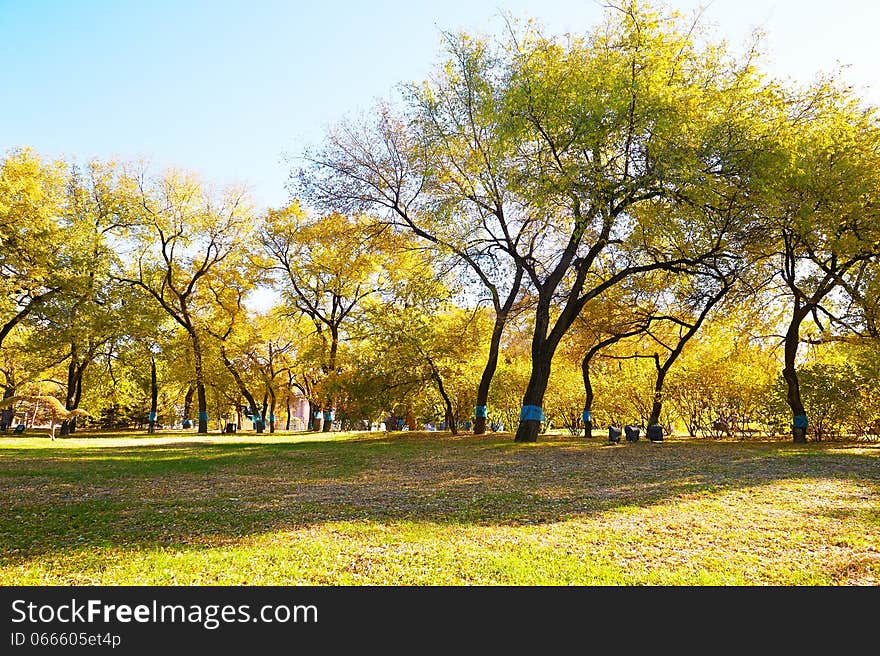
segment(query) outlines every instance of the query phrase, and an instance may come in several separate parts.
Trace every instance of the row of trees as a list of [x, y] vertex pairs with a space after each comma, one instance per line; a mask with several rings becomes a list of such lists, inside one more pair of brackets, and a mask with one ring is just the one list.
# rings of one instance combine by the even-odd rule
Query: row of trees
[[[706, 433], [789, 425], [795, 440], [841, 430], [870, 431], [880, 411], [875, 383], [880, 241], [880, 131], [874, 111], [832, 78], [798, 89], [764, 75], [757, 46], [738, 57], [683, 18], [630, 4], [585, 36], [548, 37], [535, 26], [515, 27], [501, 40], [448, 33], [445, 57], [429, 81], [406, 86], [397, 102], [382, 103], [362, 119], [339, 123], [291, 176], [292, 202], [284, 208], [257, 212], [243, 189], [213, 190], [189, 174], [173, 171], [156, 176], [137, 163], [93, 162], [82, 168], [42, 160], [29, 150], [12, 151], [3, 162], [0, 184], [4, 302], [1, 334], [6, 398], [32, 386], [55, 386], [70, 411], [91, 393], [99, 406], [135, 406], [147, 398], [150, 423], [180, 395], [187, 419], [195, 400], [199, 432], [207, 431], [211, 409], [244, 408], [258, 427], [275, 428], [275, 410], [301, 397], [309, 402], [309, 420], [375, 421], [388, 414], [442, 418], [453, 431], [468, 417], [479, 434], [490, 424], [516, 425], [517, 441], [534, 441], [548, 421], [590, 434], [594, 424], [637, 422]], [[278, 290], [280, 303], [262, 316], [248, 309], [251, 293], [267, 286]], [[833, 379], [841, 391], [831, 411], [820, 394]], [[856, 397], [866, 405], [843, 412]]]

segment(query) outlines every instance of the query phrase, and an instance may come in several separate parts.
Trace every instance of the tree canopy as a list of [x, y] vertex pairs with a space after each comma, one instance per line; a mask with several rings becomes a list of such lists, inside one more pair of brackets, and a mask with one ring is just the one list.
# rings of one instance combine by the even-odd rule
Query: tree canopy
[[[292, 172], [289, 203], [261, 209], [242, 186], [214, 187], [188, 170], [159, 170], [139, 161], [51, 161], [24, 147], [7, 151], [0, 162], [0, 362], [4, 424], [50, 418], [34, 399], [50, 396], [62, 405], [62, 435], [82, 424], [195, 427], [201, 433], [252, 421], [254, 430], [286, 428], [310, 429], [439, 426], [458, 431], [511, 430], [517, 441], [531, 442], [551, 426], [591, 437], [596, 426], [640, 424], [655, 437], [674, 430], [703, 435], [789, 430], [796, 441], [842, 433], [869, 434], [880, 417], [875, 386], [880, 260], [880, 126], [874, 109], [832, 75], [801, 87], [766, 73], [759, 40], [737, 52], [689, 15], [628, 1], [581, 34], [550, 35], [536, 22], [510, 22], [502, 35], [445, 32], [440, 60], [425, 80], [409, 82], [360, 118], [338, 121]], [[270, 289], [278, 300], [272, 308], [254, 309], [252, 298]]]

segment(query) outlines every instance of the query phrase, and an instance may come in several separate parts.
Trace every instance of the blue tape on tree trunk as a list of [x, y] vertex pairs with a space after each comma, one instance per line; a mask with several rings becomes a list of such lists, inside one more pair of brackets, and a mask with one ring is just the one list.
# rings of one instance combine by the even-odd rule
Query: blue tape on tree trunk
[[477, 405], [479, 406], [475, 406], [474, 413], [475, 418], [487, 418], [487, 406], [483, 406]]
[[530, 420], [539, 421], [545, 421], [545, 416], [541, 407], [532, 405], [527, 405], [522, 408], [520, 415], [520, 421], [526, 421]]
[[269, 421], [274, 423], [275, 421], [275, 415], [270, 413], [268, 419]]
[[334, 418], [334, 414], [333, 410], [328, 412], [324, 412], [324, 417], [325, 421], [332, 421]]
[[808, 419], [806, 414], [795, 415], [793, 421], [793, 427], [798, 428], [802, 428], [806, 429], [808, 426]]
[[582, 414], [582, 420], [585, 424], [589, 422], [591, 422], [591, 414], [590, 410], [584, 410]]
[[321, 412], [320, 411], [316, 411], [314, 414], [314, 418], [316, 419], [320, 419], [322, 416]]
[[209, 414], [206, 412], [199, 412], [199, 421], [205, 421], [205, 422], [209, 421]]
[[148, 421], [155, 421], [157, 417], [156, 413], [151, 411], [148, 415]]

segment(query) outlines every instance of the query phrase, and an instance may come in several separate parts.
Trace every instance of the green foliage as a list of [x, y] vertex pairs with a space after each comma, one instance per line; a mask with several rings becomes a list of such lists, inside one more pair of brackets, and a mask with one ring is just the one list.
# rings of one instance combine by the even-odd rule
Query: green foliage
[[[27, 148], [9, 151], [0, 161], [0, 380], [4, 394], [52, 394], [70, 411], [82, 403], [115, 427], [141, 422], [151, 403], [150, 363], [156, 363], [160, 423], [177, 423], [188, 390], [211, 418], [234, 417], [248, 404], [264, 415], [300, 396], [352, 427], [395, 413], [414, 421], [467, 422], [491, 372], [490, 344], [500, 343], [498, 366], [489, 388], [489, 423], [514, 428], [523, 403], [542, 405], [549, 424], [578, 434], [586, 398], [581, 364], [588, 359], [594, 425], [646, 423], [661, 400], [665, 427], [698, 435], [786, 431], [792, 419], [776, 377], [784, 365], [790, 383], [797, 376], [815, 437], [878, 434], [880, 417], [877, 311], [880, 288], [880, 128], [875, 111], [832, 76], [799, 89], [765, 75], [758, 43], [736, 54], [699, 23], [668, 9], [628, 1], [583, 34], [549, 35], [535, 22], [510, 24], [505, 38], [447, 32], [440, 63], [426, 82], [406, 85], [400, 103], [381, 103], [371, 120], [338, 125], [296, 178], [303, 201], [258, 214], [243, 188], [214, 189], [191, 172], [170, 169], [154, 177], [143, 164], [95, 160], [82, 165], [46, 160]], [[269, 284], [280, 294], [281, 304], [261, 316], [246, 307], [251, 293]], [[731, 283], [733, 300], [702, 316], [701, 306], [717, 282]], [[675, 347], [700, 316], [707, 318], [679, 357]], [[658, 371], [673, 353], [665, 385], [654, 399]], [[802, 341], [816, 345], [805, 358]]]

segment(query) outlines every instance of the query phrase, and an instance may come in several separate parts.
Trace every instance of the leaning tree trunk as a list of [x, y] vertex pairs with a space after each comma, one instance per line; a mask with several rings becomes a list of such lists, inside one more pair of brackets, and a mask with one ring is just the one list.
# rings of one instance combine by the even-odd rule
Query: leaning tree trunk
[[[244, 396], [248, 403], [252, 413], [252, 417], [259, 418], [259, 411], [255, 399], [248, 389], [234, 365], [229, 359], [226, 354], [225, 347], [221, 346], [221, 358], [224, 364], [233, 377], [239, 389], [240, 393]], [[263, 433], [263, 425], [259, 420], [255, 420], [255, 429], [257, 433]]]
[[[70, 361], [68, 365], [66, 390], [65, 395], [65, 409], [69, 411], [76, 407], [75, 402], [76, 390], [77, 358], [78, 352], [76, 344], [71, 344], [70, 357]], [[59, 436], [65, 436], [71, 433], [72, 419], [66, 419], [61, 422], [59, 432]]]
[[543, 399], [548, 385], [553, 351], [548, 349], [543, 349], [533, 343], [532, 354], [532, 368], [528, 384], [523, 399], [519, 423], [515, 437], [515, 442], [536, 442], [544, 419], [542, 408]]
[[452, 435], [457, 435], [458, 431], [451, 401], [447, 393], [438, 369], [430, 356], [426, 355], [426, 360], [431, 369], [431, 377], [434, 381], [441, 396], [444, 402], [446, 422], [450, 429]]
[[[662, 411], [663, 399], [663, 387], [665, 382], [665, 378], [672, 362], [668, 360], [663, 367], [658, 366], [653, 393], [652, 406], [648, 422], [648, 427], [658, 425]], [[659, 357], [655, 353], [655, 357], [659, 362]]]
[[535, 313], [535, 324], [531, 347], [531, 372], [523, 399], [519, 422], [515, 438], [515, 442], [536, 442], [545, 418], [542, 408], [543, 401], [549, 381], [552, 360], [556, 349], [563, 334], [562, 323], [567, 330], [575, 318], [570, 312], [566, 317], [560, 316], [553, 331], [550, 331], [550, 297], [539, 298]]
[[477, 393], [476, 406], [474, 412], [474, 434], [484, 434], [486, 429], [487, 415], [487, 404], [491, 383], [497, 368], [497, 364], [503, 332], [507, 319], [519, 293], [524, 272], [523, 268], [517, 267], [513, 282], [503, 305], [500, 304], [493, 288], [493, 297], [495, 301], [496, 316], [490, 343], [489, 356], [483, 371]]
[[151, 357], [151, 402], [150, 411], [148, 417], [148, 433], [154, 433], [157, 416], [157, 405], [158, 395], [157, 374], [155, 358]]
[[[726, 279], [722, 279], [722, 286], [708, 301], [703, 307], [697, 319], [691, 324], [684, 324], [689, 327], [679, 338], [677, 343], [661, 366], [658, 353], [653, 354], [657, 373], [651, 411], [648, 421], [648, 438], [652, 441], [662, 441], [662, 429], [655, 428], [660, 426], [659, 422], [663, 403], [663, 387], [666, 376], [676, 360], [681, 354], [685, 346], [698, 331], [714, 305], [726, 295], [733, 284]], [[654, 430], [659, 430], [655, 435]]]
[[800, 324], [809, 313], [809, 307], [801, 308], [796, 306], [786, 333], [784, 343], [784, 366], [782, 374], [787, 386], [787, 394], [786, 399], [793, 416], [792, 435], [794, 443], [806, 443], [807, 423], [807, 417], [801, 396], [796, 368], [796, 359], [800, 340], [799, 335]]
[[497, 364], [500, 350], [500, 344], [506, 319], [504, 315], [498, 314], [496, 318], [490, 343], [489, 356], [481, 377], [477, 392], [476, 405], [474, 412], [474, 421], [473, 434], [478, 435], [486, 433], [487, 411], [487, 405], [491, 383], [497, 368]]

